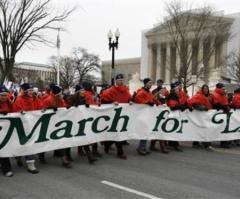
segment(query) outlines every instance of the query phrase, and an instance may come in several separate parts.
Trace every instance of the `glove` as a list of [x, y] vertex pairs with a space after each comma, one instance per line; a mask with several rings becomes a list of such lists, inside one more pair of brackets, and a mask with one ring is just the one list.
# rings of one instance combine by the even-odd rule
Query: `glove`
[[186, 110], [186, 106], [184, 105], [180, 105], [179, 107], [182, 112]]
[[23, 111], [19, 112], [23, 115], [27, 114]]
[[133, 105], [133, 102], [131, 101], [129, 101], [129, 105]]
[[42, 109], [41, 111], [42, 113], [46, 112], [46, 109]]
[[86, 108], [89, 108], [91, 106], [89, 104], [85, 104]]
[[59, 109], [56, 107], [52, 108], [53, 111], [55, 112]]
[[175, 111], [179, 109], [179, 107], [177, 106], [173, 106], [175, 107], [170, 107], [170, 109], [171, 111]]
[[113, 104], [117, 106], [119, 105], [119, 104], [116, 100]]
[[189, 111], [192, 112], [193, 110], [193, 108], [192, 107], [188, 107]]
[[223, 111], [224, 113], [228, 113], [230, 111], [230, 107], [229, 106], [225, 106], [224, 108], [223, 106]]
[[1, 112], [0, 114], [5, 115], [9, 114], [6, 112]]
[[146, 103], [150, 106], [154, 106], [154, 103], [152, 102]]
[[66, 109], [70, 109], [71, 107], [72, 106], [67, 106]]

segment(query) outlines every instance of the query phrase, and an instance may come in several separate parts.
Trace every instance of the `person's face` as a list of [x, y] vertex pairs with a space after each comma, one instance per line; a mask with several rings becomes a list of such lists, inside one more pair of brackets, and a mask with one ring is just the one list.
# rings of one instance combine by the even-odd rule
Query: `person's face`
[[85, 90], [83, 89], [79, 91], [79, 94], [82, 98], [84, 95]]
[[178, 94], [180, 90], [180, 86], [179, 88], [178, 86], [174, 88], [174, 91]]
[[8, 98], [7, 93], [3, 93], [1, 94], [0, 95], [0, 101], [3, 102], [7, 101]]
[[205, 86], [203, 89], [203, 94], [206, 95], [210, 92], [209, 91], [208, 87]]
[[23, 92], [25, 92], [25, 93], [28, 97], [32, 97], [33, 95], [33, 89], [29, 89]]
[[146, 87], [150, 89], [151, 88], [153, 83], [151, 82], [153, 81], [149, 81], [146, 85]]
[[124, 84], [124, 79], [117, 79], [116, 81], [116, 85], [119, 86], [125, 85]]
[[163, 84], [163, 82], [157, 82], [157, 87], [161, 87]]

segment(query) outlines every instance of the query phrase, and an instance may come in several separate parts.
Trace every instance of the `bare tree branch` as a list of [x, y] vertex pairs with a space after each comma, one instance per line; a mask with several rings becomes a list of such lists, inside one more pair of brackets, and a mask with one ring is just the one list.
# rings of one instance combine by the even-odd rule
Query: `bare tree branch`
[[0, 66], [1, 75], [0, 78], [1, 84], [6, 77], [10, 79], [12, 78], [12, 69], [14, 65], [16, 54], [21, 50], [23, 46], [28, 46], [33, 44], [37, 42], [46, 44], [50, 44], [52, 42], [41, 33], [47, 30], [51, 30], [57, 28], [60, 22], [64, 22], [68, 17], [77, 7], [71, 9], [65, 10], [61, 13], [56, 13], [49, 7], [51, 0], [0, 0], [0, 42], [2, 50], [2, 55], [0, 54], [1, 61]]

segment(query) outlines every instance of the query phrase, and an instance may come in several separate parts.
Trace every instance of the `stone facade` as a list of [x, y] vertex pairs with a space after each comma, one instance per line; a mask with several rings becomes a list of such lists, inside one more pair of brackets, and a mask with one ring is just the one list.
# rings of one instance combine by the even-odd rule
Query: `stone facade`
[[51, 66], [46, 65], [27, 62], [22, 62], [20, 63], [16, 63], [14, 68], [13, 70], [13, 74], [15, 78], [15, 82], [17, 83], [28, 82], [34, 84], [35, 84], [40, 81], [46, 85], [53, 82], [56, 82], [56, 74]]
[[[176, 48], [173, 44], [169, 36], [170, 33], [165, 29], [163, 24], [162, 23], [151, 29], [143, 31], [142, 36], [142, 44], [141, 67], [141, 79], [145, 77], [151, 77], [154, 81], [160, 78], [163, 79], [166, 84], [170, 84], [173, 80], [177, 78], [177, 75], [180, 69], [180, 60], [178, 52]], [[233, 15], [226, 15], [222, 18], [224, 23], [231, 24], [229, 30], [231, 37], [229, 41], [221, 44], [212, 54], [208, 62], [206, 63], [203, 62], [198, 64], [195, 68], [193, 67], [194, 63], [203, 58], [209, 49], [209, 46], [213, 44], [217, 36], [217, 35], [212, 36], [208, 41], [204, 40], [200, 41], [201, 42], [200, 48], [197, 48], [190, 42], [188, 47], [193, 53], [191, 73], [192, 75], [196, 75], [196, 71], [201, 67], [208, 67], [209, 73], [207, 79], [204, 75], [197, 77], [197, 84], [207, 83], [214, 85], [216, 82], [221, 81], [230, 82], [231, 78], [228, 76], [227, 69], [227, 62], [223, 61], [224, 58], [228, 56], [231, 51], [239, 50], [240, 46], [239, 44], [240, 42], [240, 14]], [[191, 41], [191, 36], [189, 36], [189, 40]]]
[[106, 83], [110, 84], [112, 76], [115, 77], [115, 75], [121, 73], [124, 75], [125, 79], [125, 83], [128, 84], [130, 79], [131, 79], [133, 74], [140, 73], [140, 58], [131, 58], [127, 59], [123, 59], [115, 60], [115, 64], [114, 71], [112, 71], [112, 65], [111, 67], [112, 62], [110, 61], [103, 61], [102, 64], [102, 83]]

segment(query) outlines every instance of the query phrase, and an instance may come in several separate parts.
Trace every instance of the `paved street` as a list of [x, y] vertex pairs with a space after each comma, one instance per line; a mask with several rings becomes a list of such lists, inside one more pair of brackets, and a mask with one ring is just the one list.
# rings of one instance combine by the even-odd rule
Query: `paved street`
[[40, 173], [37, 175], [28, 174], [23, 168], [18, 168], [13, 160], [14, 171], [14, 178], [7, 178], [0, 175], [0, 199], [28, 199], [32, 198], [57, 199], [85, 199], [89, 198], [106, 199], [116, 198], [137, 199], [145, 198], [182, 199], [196, 199], [200, 198], [213, 199], [235, 199], [240, 198], [240, 147], [227, 150], [217, 149], [213, 152], [208, 152], [202, 149], [193, 149], [185, 144], [183, 148], [185, 152], [177, 152], [173, 151], [168, 155], [155, 152], [146, 157], [138, 156], [135, 150], [136, 142], [131, 142], [131, 145], [125, 147], [128, 156], [128, 160], [120, 160], [115, 157], [115, 152], [112, 150], [110, 155], [106, 155], [94, 165], [89, 165], [85, 157], [77, 157], [74, 151], [74, 164], [72, 169], [65, 169], [60, 166], [60, 160], [52, 157], [52, 153], [47, 154], [48, 165], [39, 165]]

